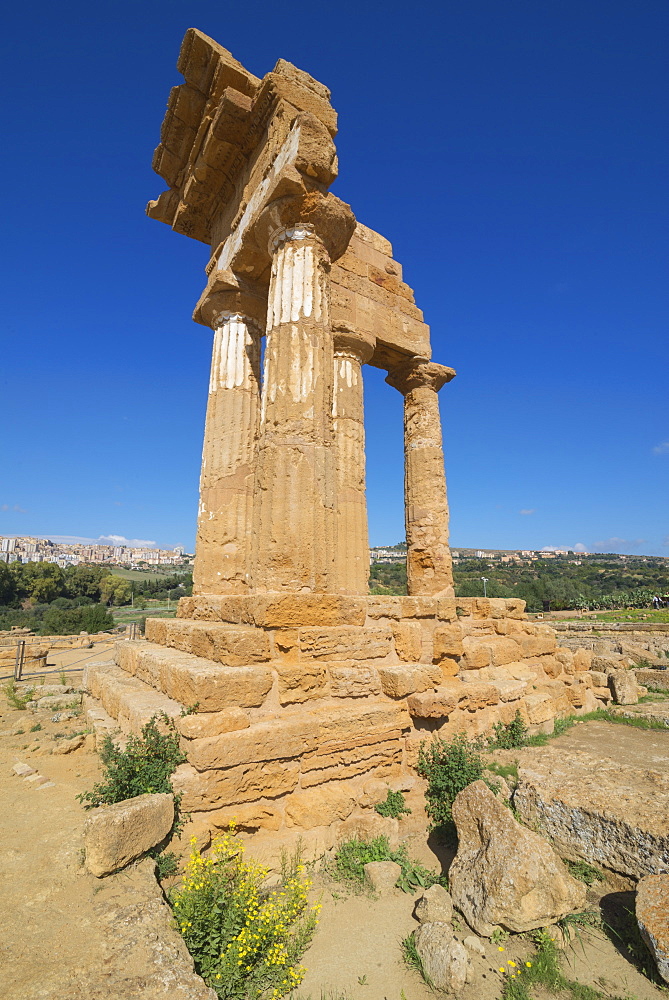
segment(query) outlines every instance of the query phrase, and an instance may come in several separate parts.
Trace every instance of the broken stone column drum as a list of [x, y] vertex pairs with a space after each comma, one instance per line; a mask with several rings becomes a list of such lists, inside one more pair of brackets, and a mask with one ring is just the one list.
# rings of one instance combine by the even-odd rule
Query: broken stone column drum
[[252, 517], [259, 416], [260, 329], [255, 320], [239, 312], [224, 311], [214, 319], [214, 338], [203, 450], [194, 575], [194, 593], [226, 594], [243, 594], [249, 591], [250, 541], [249, 527]]
[[453, 369], [426, 361], [414, 360], [390, 372], [386, 381], [404, 394], [405, 496], [405, 510], [407, 553], [407, 582], [409, 595], [453, 594], [452, 564], [448, 539], [448, 509], [441, 425], [437, 391], [455, 376]]
[[260, 435], [256, 484], [254, 585], [257, 590], [328, 591], [334, 584], [335, 502], [336, 498], [332, 419], [333, 343], [329, 315], [329, 277], [330, 263], [327, 250], [311, 225], [295, 225], [270, 235], [272, 266], [268, 301], [267, 334], [264, 362]]

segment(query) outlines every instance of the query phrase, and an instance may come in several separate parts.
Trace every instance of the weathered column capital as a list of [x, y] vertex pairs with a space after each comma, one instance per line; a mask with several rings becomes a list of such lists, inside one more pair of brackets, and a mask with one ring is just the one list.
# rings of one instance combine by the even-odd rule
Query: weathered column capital
[[345, 251], [356, 227], [355, 217], [349, 206], [331, 194], [318, 191], [311, 191], [305, 194], [286, 196], [268, 204], [261, 214], [255, 226], [255, 240], [261, 248], [266, 248], [271, 256], [286, 241], [320, 244], [331, 261], [336, 261]]
[[367, 363], [373, 355], [376, 344], [376, 338], [371, 334], [360, 332], [348, 327], [340, 327], [333, 330], [334, 351], [335, 357], [348, 357], [362, 364]]
[[266, 298], [256, 294], [255, 290], [242, 282], [231, 272], [219, 272], [211, 273], [208, 284], [196, 306], [193, 316], [194, 321], [214, 329], [219, 325], [221, 315], [226, 319], [225, 314], [237, 313], [244, 317], [250, 325], [264, 332], [266, 320]]
[[395, 388], [405, 396], [414, 389], [426, 387], [437, 392], [448, 382], [456, 376], [455, 369], [419, 358], [415, 358], [391, 370], [385, 380], [388, 384]]

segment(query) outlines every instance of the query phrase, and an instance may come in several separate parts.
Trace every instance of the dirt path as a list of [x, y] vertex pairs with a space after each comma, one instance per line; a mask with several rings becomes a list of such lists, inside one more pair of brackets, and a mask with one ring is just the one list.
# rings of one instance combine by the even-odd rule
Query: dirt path
[[[192, 965], [179, 935], [171, 926], [171, 917], [153, 873], [153, 861], [147, 860], [115, 876], [100, 881], [87, 873], [82, 864], [82, 832], [86, 814], [74, 796], [92, 785], [99, 773], [97, 754], [84, 747], [63, 755], [49, 752], [67, 740], [54, 734], [83, 728], [80, 718], [53, 724], [49, 714], [2, 710], [0, 721], [0, 871], [4, 904], [0, 911], [0, 996], [17, 1000], [134, 1000], [139, 997], [148, 1000], [209, 1000], [213, 995], [192, 972]], [[41, 787], [13, 774], [12, 767], [17, 759], [30, 765], [49, 782]], [[39, 722], [41, 729], [31, 733], [29, 728]]]
[[579, 750], [617, 760], [622, 764], [665, 772], [669, 771], [669, 730], [644, 730], [625, 725], [594, 721], [576, 724], [564, 734], [551, 741], [551, 747], [557, 747], [566, 750]]

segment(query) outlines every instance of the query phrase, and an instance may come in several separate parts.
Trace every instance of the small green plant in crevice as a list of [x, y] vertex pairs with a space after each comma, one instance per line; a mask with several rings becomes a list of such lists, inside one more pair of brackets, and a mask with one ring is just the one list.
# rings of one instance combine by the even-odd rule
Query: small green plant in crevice
[[398, 818], [404, 814], [411, 814], [411, 809], [407, 807], [402, 791], [393, 791], [388, 787], [386, 799], [374, 807], [376, 812], [380, 815], [387, 818]]
[[[104, 737], [99, 755], [104, 769], [103, 781], [95, 784], [92, 790], [81, 793], [77, 798], [88, 808], [104, 804], [112, 804], [147, 793], [173, 792], [170, 778], [177, 766], [186, 761], [186, 755], [182, 753], [173, 721], [164, 713], [153, 717], [142, 727], [141, 736], [130, 735], [125, 750], [116, 745], [109, 734]], [[166, 730], [161, 732], [158, 723]]]
[[61, 685], [66, 686], [68, 685], [68, 679], [66, 674], [64, 670], [61, 670], [59, 677], [59, 681]]
[[407, 966], [413, 969], [418, 973], [429, 988], [434, 989], [433, 982], [425, 970], [422, 959], [416, 947], [413, 932], [402, 941], [402, 950], [403, 958]]
[[491, 935], [491, 939], [492, 943], [498, 946], [509, 938], [509, 932], [498, 926], [493, 929]]
[[12, 707], [21, 711], [25, 711], [28, 703], [32, 700], [35, 688], [31, 687], [25, 690], [20, 694], [17, 689], [16, 681], [12, 678], [3, 688], [7, 700]]
[[156, 876], [159, 881], [169, 877], [175, 876], [178, 872], [178, 860], [177, 855], [173, 852], [164, 852], [154, 848], [151, 852], [150, 850], [148, 855], [154, 858], [156, 865]]
[[473, 782], [480, 779], [484, 779], [484, 762], [481, 754], [482, 744], [480, 740], [470, 741], [465, 733], [461, 731], [449, 742], [437, 735], [429, 742], [423, 742], [420, 746], [416, 771], [429, 782], [426, 792], [426, 810], [431, 820], [431, 825], [441, 839], [452, 839], [455, 833], [452, 812], [452, 806], [457, 794]]
[[37, 722], [36, 724], [31, 727], [29, 731], [32, 732], [36, 732], [41, 731], [42, 727], [40, 722]]
[[310, 882], [305, 877], [305, 867], [294, 857], [281, 885], [271, 889], [263, 888], [269, 871], [252, 860], [244, 860], [244, 846], [231, 827], [213, 846], [210, 857], [204, 858], [196, 848], [194, 838], [182, 885], [168, 894], [178, 927], [194, 960], [196, 970], [222, 1000], [276, 1000], [292, 992], [301, 982], [305, 972], [299, 961], [315, 932], [320, 904], [309, 906], [307, 898]]
[[196, 702], [188, 706], [183, 707], [180, 714], [181, 717], [186, 717], [192, 714], [197, 713], [199, 706], [200, 702]]
[[406, 845], [400, 845], [395, 851], [390, 848], [388, 838], [383, 835], [368, 841], [358, 838], [354, 838], [339, 845], [328, 870], [331, 877], [350, 886], [355, 890], [362, 891], [368, 888], [364, 867], [367, 863], [381, 861], [393, 861], [401, 867], [401, 873], [395, 885], [406, 892], [413, 892], [419, 888], [428, 888], [434, 883], [446, 884], [446, 877], [434, 873], [409, 857]]
[[606, 875], [598, 868], [590, 864], [583, 860], [577, 860], [563, 859], [563, 862], [572, 876], [585, 884], [589, 887], [596, 882], [601, 882], [606, 880]]
[[512, 749], [522, 747], [526, 745], [528, 737], [528, 729], [519, 709], [517, 709], [513, 718], [509, 723], [505, 724], [498, 722], [493, 725], [494, 736], [489, 737], [488, 742], [489, 747], [501, 749]]

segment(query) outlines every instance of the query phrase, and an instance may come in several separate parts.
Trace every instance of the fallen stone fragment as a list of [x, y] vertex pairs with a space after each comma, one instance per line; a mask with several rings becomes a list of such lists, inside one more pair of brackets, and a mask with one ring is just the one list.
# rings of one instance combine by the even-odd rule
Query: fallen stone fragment
[[530, 763], [522, 763], [519, 772], [519, 783], [514, 795], [514, 805], [524, 822], [546, 835], [563, 857], [585, 860], [635, 878], [664, 871], [669, 867], [669, 776], [659, 772], [626, 766], [615, 760], [599, 758], [584, 752], [572, 750], [567, 754], [556, 748], [535, 748]]
[[12, 766], [12, 771], [17, 775], [23, 777], [27, 776], [31, 774], [35, 773], [35, 769], [26, 764], [21, 762], [18, 762]]
[[37, 786], [37, 790], [41, 790], [46, 788], [53, 787], [55, 786], [55, 782], [49, 780], [45, 780], [44, 783], [42, 783]]
[[416, 931], [414, 937], [416, 949], [421, 959], [425, 973], [434, 987], [456, 993], [462, 990], [467, 980], [470, 966], [470, 959], [464, 946], [453, 938], [453, 931], [451, 925], [447, 923], [431, 922], [433, 923], [422, 923]]
[[636, 904], [636, 917], [642, 935], [655, 960], [659, 974], [669, 984], [669, 873], [649, 875], [642, 878], [637, 885]]
[[391, 891], [394, 887], [402, 871], [401, 866], [391, 861], [380, 861], [378, 862], [370, 862], [364, 865], [365, 876], [376, 892], [382, 893]]
[[453, 901], [448, 891], [442, 886], [435, 883], [424, 892], [417, 902], [414, 911], [415, 917], [422, 923], [452, 923]]
[[30, 774], [32, 775], [24, 777], [24, 781], [32, 784], [37, 787], [46, 783], [49, 779], [44, 776], [37, 773]]
[[174, 805], [172, 794], [162, 793], [158, 794], [146, 794], [115, 804], [96, 808], [87, 819], [84, 829], [84, 838], [87, 868], [97, 877], [102, 877], [123, 867], [163, 840], [171, 829], [174, 819]]
[[620, 705], [630, 705], [638, 703], [639, 697], [639, 690], [634, 672], [630, 670], [617, 670], [609, 674], [608, 679], [608, 683], [615, 702]]
[[485, 956], [485, 947], [481, 939], [474, 935], [469, 935], [464, 938], [463, 943], [467, 949], [483, 957]]
[[521, 932], [544, 926], [583, 906], [586, 898], [585, 886], [570, 876], [560, 858], [543, 838], [519, 824], [505, 805], [479, 779], [458, 794], [453, 805], [453, 817], [458, 831], [458, 852], [449, 870], [449, 880], [454, 904], [462, 913], [470, 926], [480, 935], [489, 937], [498, 925], [512, 932]]
[[85, 738], [85, 734], [80, 734], [72, 739], [64, 738], [59, 740], [57, 744], [53, 749], [53, 755], [62, 755], [67, 754], [79, 748], [84, 744]]

